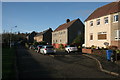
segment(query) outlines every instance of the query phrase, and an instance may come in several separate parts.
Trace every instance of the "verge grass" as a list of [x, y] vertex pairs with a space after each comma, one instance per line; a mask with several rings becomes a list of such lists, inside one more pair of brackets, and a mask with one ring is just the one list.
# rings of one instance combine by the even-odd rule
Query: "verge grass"
[[15, 48], [13, 47], [14, 48], [4, 47], [6, 48], [2, 48], [2, 80], [15, 79]]

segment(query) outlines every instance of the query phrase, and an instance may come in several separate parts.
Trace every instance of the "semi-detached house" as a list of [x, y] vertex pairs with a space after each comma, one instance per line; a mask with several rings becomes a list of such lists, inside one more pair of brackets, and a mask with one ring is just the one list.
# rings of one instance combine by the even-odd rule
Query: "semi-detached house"
[[118, 46], [120, 49], [120, 2], [113, 2], [111, 3], [110, 3], [101, 7], [97, 8], [85, 21], [85, 47], [91, 47], [92, 45], [100, 47], [107, 47], [103, 44], [108, 43], [109, 46]]
[[34, 37], [34, 41], [39, 42], [44, 41], [49, 44], [51, 44], [52, 40], [52, 29], [50, 28], [46, 30], [44, 30], [44, 31], [39, 33]]
[[71, 44], [76, 37], [77, 36], [80, 34], [82, 34], [82, 38], [84, 35], [83, 34], [84, 28], [84, 24], [79, 20], [81, 19], [76, 19], [71, 21], [68, 19], [65, 21], [67, 22], [61, 25], [52, 32], [52, 44], [57, 48], [59, 48], [59, 45], [62, 44], [65, 46], [65, 45], [70, 44]]

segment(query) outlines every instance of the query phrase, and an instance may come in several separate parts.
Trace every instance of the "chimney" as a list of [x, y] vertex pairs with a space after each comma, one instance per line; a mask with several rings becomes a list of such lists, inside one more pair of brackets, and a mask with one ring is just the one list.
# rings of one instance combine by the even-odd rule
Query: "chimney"
[[66, 23], [70, 22], [70, 19], [66, 19]]

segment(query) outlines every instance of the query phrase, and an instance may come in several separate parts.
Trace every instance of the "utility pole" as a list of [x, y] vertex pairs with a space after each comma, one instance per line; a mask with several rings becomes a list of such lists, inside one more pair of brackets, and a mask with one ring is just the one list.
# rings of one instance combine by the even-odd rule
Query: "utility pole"
[[[12, 28], [11, 26], [10, 38], [10, 49], [12, 46]], [[12, 27], [14, 28], [18, 27], [16, 26]]]

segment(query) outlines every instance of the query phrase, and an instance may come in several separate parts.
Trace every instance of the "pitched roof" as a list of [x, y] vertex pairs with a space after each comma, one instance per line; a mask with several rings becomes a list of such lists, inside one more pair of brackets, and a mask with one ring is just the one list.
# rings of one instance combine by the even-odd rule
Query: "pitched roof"
[[46, 30], [45, 30], [42, 32], [38, 33], [35, 37], [40, 36], [47, 32], [48, 31], [53, 29], [50, 28]]
[[107, 15], [118, 12], [120, 12], [120, 1], [118, 2], [113, 2], [108, 4], [96, 9], [85, 21], [86, 21], [97, 18]]
[[57, 31], [65, 29], [69, 27], [75, 22], [80, 19], [76, 19], [74, 20], [73, 20], [67, 23], [65, 23], [61, 25], [57, 28], [54, 30], [54, 32]]

